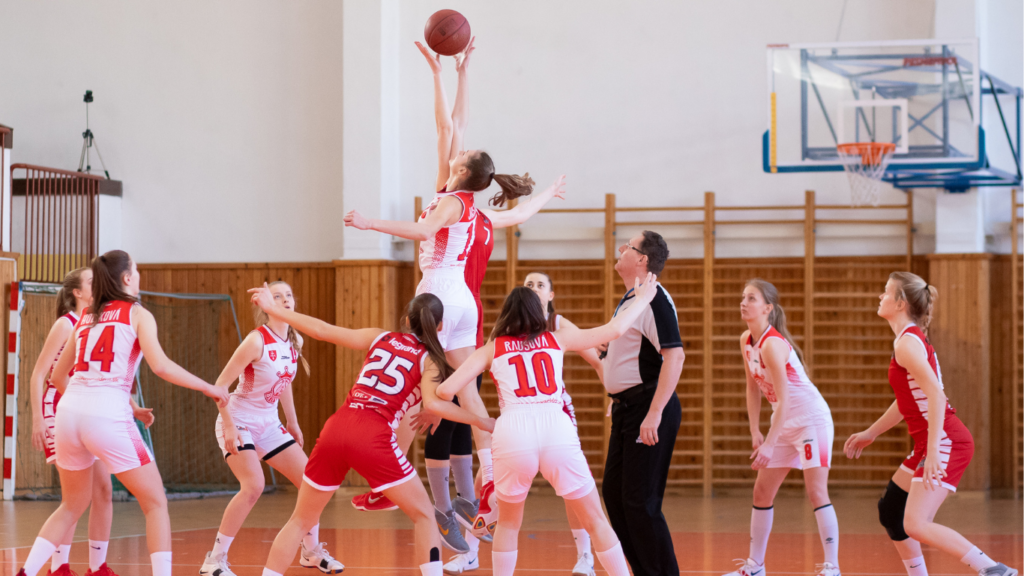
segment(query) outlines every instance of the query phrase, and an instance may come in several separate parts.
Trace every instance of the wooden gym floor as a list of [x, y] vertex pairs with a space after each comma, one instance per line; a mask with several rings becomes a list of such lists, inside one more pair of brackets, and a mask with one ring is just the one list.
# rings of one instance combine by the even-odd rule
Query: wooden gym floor
[[[733, 558], [746, 557], [749, 539], [750, 492], [737, 489], [711, 499], [680, 493], [666, 495], [664, 511], [672, 531], [682, 574], [721, 575], [734, 569]], [[419, 574], [412, 553], [412, 526], [400, 511], [370, 513], [354, 511], [347, 500], [357, 491], [343, 488], [323, 514], [320, 533], [330, 552], [346, 565], [345, 575]], [[1020, 500], [998, 500], [968, 493], [951, 496], [936, 519], [954, 526], [992, 557], [1018, 568], [1024, 567], [1024, 509]], [[904, 567], [877, 521], [876, 502], [880, 491], [841, 491], [832, 496], [841, 525], [840, 564], [845, 576], [905, 575]], [[542, 491], [528, 497], [517, 571], [535, 576], [568, 575], [575, 561], [575, 551], [561, 499]], [[769, 544], [766, 565], [772, 574], [813, 576], [815, 564], [821, 561], [820, 543], [811, 507], [800, 492], [788, 492], [777, 497], [773, 535]], [[227, 497], [170, 502], [176, 576], [195, 575], [214, 537]], [[240, 576], [259, 576], [271, 542], [292, 511], [295, 495], [294, 489], [263, 495], [230, 550], [232, 569]], [[49, 513], [57, 506], [56, 502], [17, 501], [0, 503], [1, 576], [13, 576]], [[148, 551], [145, 544], [143, 516], [134, 502], [116, 503], [108, 562], [120, 576], [150, 575]], [[939, 551], [926, 549], [925, 554], [931, 576], [969, 575], [969, 569]], [[71, 554], [72, 569], [82, 575], [87, 568], [86, 520], [79, 524]], [[481, 544], [481, 568], [471, 574], [491, 574], [489, 545]], [[287, 574], [311, 576], [312, 571], [299, 569], [297, 560]]]

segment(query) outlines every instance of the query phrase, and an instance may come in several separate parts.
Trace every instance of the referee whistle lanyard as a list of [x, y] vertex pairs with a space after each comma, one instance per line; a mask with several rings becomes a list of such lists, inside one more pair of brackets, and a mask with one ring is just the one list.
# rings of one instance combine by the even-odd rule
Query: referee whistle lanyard
[[613, 318], [615, 317], [623, 304], [627, 301], [633, 297], [634, 288], [630, 288], [620, 300], [613, 314]]

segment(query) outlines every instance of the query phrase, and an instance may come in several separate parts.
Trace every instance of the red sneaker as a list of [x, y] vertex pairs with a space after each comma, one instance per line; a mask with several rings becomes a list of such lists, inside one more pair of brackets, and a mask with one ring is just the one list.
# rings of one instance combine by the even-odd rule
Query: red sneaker
[[85, 573], [85, 576], [119, 576], [111, 569], [110, 569], [106, 563], [103, 563], [95, 572], [90, 569]]
[[351, 501], [352, 505], [358, 510], [365, 511], [382, 511], [397, 510], [398, 506], [391, 501], [384, 495], [380, 493], [368, 492], [363, 494], [353, 497]]
[[59, 567], [56, 571], [53, 571], [48, 569], [47, 576], [79, 576], [75, 572], [71, 570], [69, 564], [65, 563]]
[[481, 487], [480, 501], [477, 515], [474, 520], [471, 532], [476, 536], [481, 539], [493, 537], [494, 532], [498, 518], [498, 510], [493, 481], [488, 483]]

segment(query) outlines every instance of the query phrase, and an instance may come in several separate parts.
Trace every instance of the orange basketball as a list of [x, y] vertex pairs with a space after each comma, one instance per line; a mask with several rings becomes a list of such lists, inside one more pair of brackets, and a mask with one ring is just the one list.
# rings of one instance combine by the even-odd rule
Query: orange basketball
[[436, 12], [429, 17], [424, 30], [424, 34], [427, 45], [434, 51], [445, 56], [452, 56], [463, 51], [469, 43], [471, 36], [470, 26], [466, 18], [460, 13], [454, 10], [445, 9]]

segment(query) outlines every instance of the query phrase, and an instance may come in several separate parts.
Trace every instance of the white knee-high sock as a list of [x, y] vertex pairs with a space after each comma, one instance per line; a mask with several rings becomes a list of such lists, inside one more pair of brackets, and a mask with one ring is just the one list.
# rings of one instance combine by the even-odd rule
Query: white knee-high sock
[[751, 519], [751, 537], [749, 558], [759, 564], [764, 564], [767, 545], [773, 522], [773, 506], [765, 508], [753, 507]]
[[629, 576], [629, 570], [620, 542], [613, 547], [603, 552], [597, 552], [596, 556], [600, 562], [602, 567], [612, 576]]
[[920, 556], [909, 560], [902, 560], [907, 570], [908, 576], [928, 576], [928, 573], [924, 557]]
[[51, 571], [55, 571], [62, 565], [69, 563], [70, 544], [62, 544], [57, 547], [52, 556], [51, 565]]
[[303, 537], [302, 542], [303, 545], [307, 551], [313, 551], [319, 544], [319, 524], [317, 524]]
[[45, 563], [47, 559], [51, 557], [57, 548], [56, 545], [41, 537], [37, 537], [23, 566], [26, 576], [35, 576]]
[[837, 518], [834, 507], [830, 504], [818, 508], [814, 511], [823, 548], [825, 561], [838, 567], [839, 530]]
[[172, 552], [170, 551], [153, 552], [151, 555], [152, 570], [153, 576], [171, 576], [172, 572]]
[[983, 552], [975, 546], [961, 559], [961, 562], [967, 565], [973, 570], [978, 572], [996, 565], [996, 563]]
[[579, 556], [585, 553], [591, 553], [591, 540], [589, 535], [586, 530], [582, 529], [577, 530], [571, 530], [575, 543], [577, 551], [577, 555]]
[[500, 552], [496, 551], [492, 551], [492, 568], [494, 576], [513, 576], [517, 560], [518, 551]]

